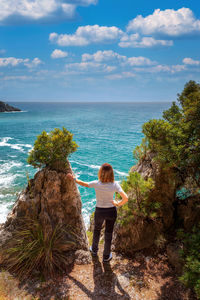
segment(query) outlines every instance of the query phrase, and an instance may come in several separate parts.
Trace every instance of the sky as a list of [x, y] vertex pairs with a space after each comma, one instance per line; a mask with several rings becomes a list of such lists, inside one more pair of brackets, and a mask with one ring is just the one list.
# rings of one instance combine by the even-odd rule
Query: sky
[[164, 1], [148, 0], [38, 0], [0, 0], [0, 100], [7, 101], [33, 101], [106, 102], [175, 101], [178, 93], [182, 91], [184, 84], [190, 80], [199, 82], [200, 74], [200, 2], [196, 0], [168, 0]]

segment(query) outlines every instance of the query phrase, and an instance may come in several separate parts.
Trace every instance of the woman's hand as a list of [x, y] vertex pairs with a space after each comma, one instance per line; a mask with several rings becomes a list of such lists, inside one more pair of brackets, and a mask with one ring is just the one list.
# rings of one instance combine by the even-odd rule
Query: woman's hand
[[70, 173], [68, 173], [67, 176], [70, 180], [73, 180], [78, 184], [85, 187], [89, 187], [88, 183], [80, 180], [79, 179], [75, 179], [77, 178]]
[[114, 206], [119, 207], [120, 206], [118, 202], [115, 200], [113, 200], [112, 203]]
[[75, 180], [75, 177], [70, 173], [68, 173], [67, 176], [70, 180]]

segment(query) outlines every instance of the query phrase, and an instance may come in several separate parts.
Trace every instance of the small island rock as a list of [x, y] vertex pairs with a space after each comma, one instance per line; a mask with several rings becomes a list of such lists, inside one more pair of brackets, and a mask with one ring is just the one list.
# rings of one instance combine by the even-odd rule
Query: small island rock
[[2, 101], [0, 101], [0, 112], [7, 112], [18, 111], [22, 111], [18, 108], [16, 108], [7, 104]]

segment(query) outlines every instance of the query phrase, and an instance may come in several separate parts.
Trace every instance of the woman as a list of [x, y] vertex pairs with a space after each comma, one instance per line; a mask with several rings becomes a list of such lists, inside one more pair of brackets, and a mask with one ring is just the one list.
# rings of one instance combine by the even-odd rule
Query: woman
[[[103, 261], [106, 262], [110, 261], [112, 258], [111, 247], [112, 237], [114, 226], [117, 216], [117, 212], [116, 208], [124, 204], [129, 200], [126, 194], [118, 183], [114, 181], [114, 174], [112, 166], [108, 163], [104, 163], [99, 169], [98, 176], [99, 180], [92, 181], [87, 183], [77, 179], [70, 174], [66, 175], [80, 185], [85, 187], [94, 188], [96, 193], [96, 207], [94, 217], [94, 225], [93, 242], [90, 248], [92, 255], [96, 256], [98, 251], [98, 247], [102, 225], [105, 219], [105, 239], [103, 257]], [[121, 195], [122, 199], [119, 203], [112, 199], [115, 192], [117, 192]]]

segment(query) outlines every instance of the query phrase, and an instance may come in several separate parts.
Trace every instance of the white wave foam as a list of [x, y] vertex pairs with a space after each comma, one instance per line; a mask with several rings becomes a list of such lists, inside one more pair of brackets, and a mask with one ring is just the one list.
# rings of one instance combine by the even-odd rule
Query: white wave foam
[[71, 159], [71, 162], [79, 165], [85, 166], [89, 168], [95, 169], [99, 169], [100, 167], [101, 166], [94, 165], [90, 165], [78, 162], [79, 161], [72, 161]]
[[90, 168], [95, 169], [100, 169], [100, 166], [96, 165], [89, 165]]
[[0, 142], [0, 146], [7, 146], [7, 142], [13, 138], [10, 137], [6, 137], [2, 138]]
[[[92, 169], [98, 169], [101, 167], [99, 165], [95, 165], [91, 164], [91, 165], [81, 163], [77, 161], [70, 161], [72, 162], [79, 165], [85, 166]], [[128, 173], [119, 171], [115, 169], [114, 168], [114, 172], [115, 172], [119, 175], [124, 176], [128, 176]]]
[[4, 187], [9, 187], [12, 183], [12, 186], [14, 181], [17, 177], [21, 177], [21, 175], [17, 174], [8, 174], [4, 175], [1, 175], [0, 180], [0, 185], [1, 189], [2, 187], [6, 188]]
[[128, 173], [122, 172], [115, 170], [114, 170], [116, 173], [122, 176], [128, 176]]
[[3, 164], [0, 164], [0, 174], [6, 173], [11, 169], [14, 167], [21, 167], [23, 164], [20, 162], [10, 161]]
[[27, 111], [11, 111], [9, 112], [5, 111], [4, 113], [8, 114], [9, 113], [20, 113], [29, 112]]
[[[15, 168], [20, 168], [24, 165], [20, 162], [12, 161], [11, 161], [0, 164], [0, 187], [8, 187], [13, 183], [17, 176], [18, 177], [22, 177], [22, 175], [13, 170], [15, 172], [12, 172], [12, 169]], [[11, 171], [12, 173], [9, 172]]]
[[32, 145], [28, 144], [14, 144], [8, 143], [9, 140], [13, 140], [13, 138], [9, 137], [5, 137], [1, 139], [0, 144], [1, 147], [6, 147], [6, 146], [16, 150], [19, 150], [21, 152], [25, 152], [25, 149], [24, 151], [23, 147], [28, 148], [32, 148]]
[[0, 219], [0, 223], [4, 223], [5, 222], [7, 218], [7, 214], [8, 214], [10, 210], [8, 206], [12, 203], [7, 204], [9, 203], [0, 203], [0, 212], [1, 210]]
[[87, 228], [89, 227], [90, 221], [90, 216], [92, 209], [93, 211], [95, 206], [96, 200], [96, 198], [94, 198], [90, 200], [90, 202], [83, 203], [82, 213], [83, 217], [86, 227]]

